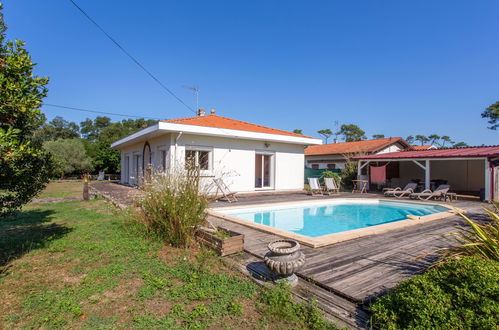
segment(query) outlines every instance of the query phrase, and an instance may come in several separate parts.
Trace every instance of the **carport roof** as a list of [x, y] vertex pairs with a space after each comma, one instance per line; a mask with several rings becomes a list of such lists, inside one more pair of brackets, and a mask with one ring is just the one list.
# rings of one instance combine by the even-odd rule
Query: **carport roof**
[[420, 150], [412, 150], [388, 153], [379, 154], [356, 157], [353, 159], [360, 160], [371, 160], [382, 159], [386, 160], [403, 159], [418, 159], [441, 158], [463, 158], [486, 157], [491, 158], [499, 156], [499, 145], [494, 146], [469, 147], [461, 148], [448, 148], [442, 149]]

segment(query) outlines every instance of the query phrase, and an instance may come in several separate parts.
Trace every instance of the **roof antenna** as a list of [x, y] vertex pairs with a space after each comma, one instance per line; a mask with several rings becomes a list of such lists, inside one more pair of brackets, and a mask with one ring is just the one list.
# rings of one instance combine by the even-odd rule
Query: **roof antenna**
[[193, 91], [196, 97], [196, 108], [198, 111], [199, 107], [199, 89], [198, 87], [183, 85], [182, 87], [190, 90]]

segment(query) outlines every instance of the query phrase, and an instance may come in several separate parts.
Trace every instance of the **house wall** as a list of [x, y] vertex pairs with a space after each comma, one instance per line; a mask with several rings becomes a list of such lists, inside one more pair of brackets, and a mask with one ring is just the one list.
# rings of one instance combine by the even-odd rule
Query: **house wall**
[[[430, 160], [430, 180], [438, 179], [447, 180], [450, 186], [452, 191], [472, 192], [476, 193], [485, 186], [485, 173], [483, 160]], [[400, 163], [400, 173], [399, 186], [404, 185], [414, 179], [419, 179], [424, 183], [425, 173], [423, 169], [415, 164], [411, 161], [404, 161]], [[424, 165], [424, 161], [420, 162]]]
[[[259, 191], [255, 187], [255, 155], [259, 153], [272, 154], [272, 164], [274, 175], [272, 179], [272, 188], [276, 190], [292, 190], [303, 189], [304, 175], [303, 166], [304, 160], [303, 145], [272, 142], [266, 145], [264, 141], [259, 141], [195, 135], [191, 134], [183, 134], [177, 140], [178, 134], [165, 134], [165, 135], [149, 140], [153, 157], [153, 168], [161, 169], [161, 161], [159, 148], [168, 149], [169, 163], [173, 166], [185, 166], [185, 152], [189, 149], [210, 151], [210, 170], [200, 172], [207, 182], [216, 177], [222, 177], [224, 181], [232, 191], [241, 192], [248, 192]], [[122, 148], [121, 152], [123, 161], [125, 155], [142, 154], [143, 142]], [[124, 165], [122, 163], [122, 182], [126, 184]], [[133, 178], [129, 184], [137, 184], [137, 180]]]

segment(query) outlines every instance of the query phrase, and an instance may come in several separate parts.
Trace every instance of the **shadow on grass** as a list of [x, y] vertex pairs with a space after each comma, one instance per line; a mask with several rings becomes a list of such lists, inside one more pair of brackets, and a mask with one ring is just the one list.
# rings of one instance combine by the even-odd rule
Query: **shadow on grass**
[[19, 258], [30, 251], [44, 247], [49, 242], [64, 236], [72, 230], [64, 225], [46, 222], [51, 221], [51, 216], [54, 212], [50, 210], [31, 210], [19, 212], [14, 216], [4, 219], [0, 219], [0, 275], [6, 273], [12, 260]]

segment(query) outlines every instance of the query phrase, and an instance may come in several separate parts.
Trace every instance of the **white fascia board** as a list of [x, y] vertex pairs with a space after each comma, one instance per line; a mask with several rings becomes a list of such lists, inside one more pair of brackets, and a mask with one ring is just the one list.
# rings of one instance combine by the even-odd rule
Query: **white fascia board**
[[153, 133], [159, 130], [159, 123], [157, 123], [153, 125], [138, 131], [121, 139], [117, 141], [116, 141], [110, 145], [111, 148], [120, 149], [116, 147], [135, 141], [139, 139], [145, 135]]
[[209, 127], [192, 125], [179, 124], [163, 122], [158, 122], [157, 124], [137, 132], [111, 144], [111, 148], [116, 148], [121, 145], [132, 142], [135, 140], [140, 141], [143, 136], [158, 131], [166, 133], [175, 132], [182, 132], [185, 134], [190, 134], [222, 137], [265, 141], [272, 142], [278, 142], [294, 144], [309, 145], [317, 145], [322, 144], [322, 140], [319, 139], [284, 135], [254, 132], [230, 129]]

